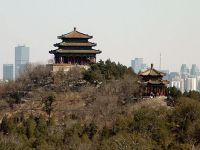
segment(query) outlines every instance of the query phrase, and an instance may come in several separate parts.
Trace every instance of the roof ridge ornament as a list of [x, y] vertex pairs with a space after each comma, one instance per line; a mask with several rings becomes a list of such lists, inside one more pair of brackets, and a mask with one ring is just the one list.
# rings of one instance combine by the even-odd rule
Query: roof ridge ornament
[[153, 62], [151, 65], [151, 69], [153, 69]]

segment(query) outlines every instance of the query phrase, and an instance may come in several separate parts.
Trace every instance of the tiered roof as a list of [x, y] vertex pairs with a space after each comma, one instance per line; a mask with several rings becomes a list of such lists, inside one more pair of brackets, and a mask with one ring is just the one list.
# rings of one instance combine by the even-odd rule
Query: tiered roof
[[102, 52], [99, 50], [92, 49], [98, 44], [87, 41], [92, 38], [94, 38], [93, 37], [87, 34], [82, 33], [76, 30], [76, 28], [73, 28], [75, 29], [71, 32], [57, 37], [59, 38], [57, 39], [62, 39], [62, 42], [53, 45], [56, 47], [59, 47], [55, 50], [53, 50], [48, 53], [54, 54], [58, 54], [60, 53], [65, 54], [69, 53], [70, 54], [99, 54]]
[[140, 72], [139, 75], [140, 76], [142, 77], [144, 81], [143, 84], [151, 84], [156, 85], [165, 84], [163, 85], [169, 84], [169, 81], [165, 80], [162, 80], [162, 79], [166, 74], [153, 68], [153, 64], [151, 64], [151, 68], [150, 68], [143, 72]]
[[77, 31], [75, 27], [74, 29], [75, 30], [71, 32], [60, 36], [58, 36], [58, 39], [72, 38], [88, 39], [90, 39], [94, 37], [87, 34], [82, 33]]
[[55, 47], [64, 46], [91, 46], [92, 47], [98, 45], [95, 43], [90, 42], [84, 43], [80, 43], [74, 42], [74, 43], [60, 42], [62, 43], [58, 43], [54, 44]]
[[166, 85], [170, 83], [169, 81], [165, 80], [150, 80], [143, 83], [146, 84], [152, 84], [157, 85], [162, 84]]
[[99, 50], [68, 50], [58, 49], [50, 51], [50, 54], [61, 53], [67, 54], [65, 53], [74, 54], [81, 54], [79, 53], [86, 54], [99, 54], [102, 52]]
[[151, 64], [151, 68], [147, 69], [146, 71], [142, 72], [139, 73], [140, 76], [161, 76], [162, 77], [166, 75], [166, 74], [157, 70], [153, 68], [153, 64]]

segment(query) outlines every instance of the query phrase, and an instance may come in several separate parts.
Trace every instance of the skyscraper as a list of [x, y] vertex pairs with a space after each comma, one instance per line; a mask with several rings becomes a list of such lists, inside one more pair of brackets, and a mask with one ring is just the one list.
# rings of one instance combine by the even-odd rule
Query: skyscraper
[[25, 65], [29, 63], [29, 54], [30, 52], [29, 47], [23, 46], [19, 46], [15, 47], [15, 78], [18, 78], [21, 72], [22, 73], [23, 73], [25, 66]]
[[180, 72], [181, 76], [185, 75], [189, 75], [190, 73], [190, 71], [186, 64], [182, 64]]
[[131, 66], [135, 73], [138, 73], [142, 70], [147, 68], [146, 64], [143, 63], [143, 58], [136, 58], [133, 60], [131, 60]]
[[199, 75], [199, 70], [196, 64], [192, 64], [191, 73], [191, 75], [195, 76]]
[[13, 74], [14, 70], [13, 72], [14, 69], [13, 64], [3, 64], [3, 80], [5, 81], [9, 81], [13, 80]]
[[186, 91], [189, 91], [187, 92], [192, 91], [196, 91], [197, 89], [197, 85], [196, 78], [187, 78], [186, 81], [185, 87]]

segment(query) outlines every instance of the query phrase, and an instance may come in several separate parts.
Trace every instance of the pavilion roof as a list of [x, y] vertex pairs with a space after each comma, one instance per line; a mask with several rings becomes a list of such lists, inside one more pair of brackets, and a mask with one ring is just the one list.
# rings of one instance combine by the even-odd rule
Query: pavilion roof
[[91, 47], [98, 45], [95, 43], [90, 42], [84, 43], [70, 43], [66, 42], [62, 42], [60, 43], [55, 44], [53, 45], [57, 47], [62, 46], [93, 46]]
[[58, 50], [53, 50], [49, 52], [53, 54], [57, 53], [61, 53], [68, 54], [66, 53], [71, 54], [99, 54], [102, 52], [99, 50], [93, 50], [95, 49], [87, 50], [70, 50], [56, 49]]
[[142, 72], [139, 73], [140, 76], [165, 76], [165, 73], [164, 73], [153, 68], [153, 64], [152, 63], [151, 68], [147, 69], [146, 71]]
[[87, 34], [82, 33], [76, 30], [76, 28], [73, 28], [75, 29], [71, 32], [57, 37], [60, 39], [69, 38], [76, 38], [89, 39], [93, 38], [93, 37]]
[[150, 80], [146, 82], [143, 83], [148, 84], [152, 84], [156, 85], [165, 84], [163, 85], [169, 84], [169, 81], [165, 80]]

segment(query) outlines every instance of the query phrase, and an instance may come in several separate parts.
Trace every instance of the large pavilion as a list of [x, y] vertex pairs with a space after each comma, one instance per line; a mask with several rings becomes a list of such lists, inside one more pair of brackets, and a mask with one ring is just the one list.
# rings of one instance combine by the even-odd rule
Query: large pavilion
[[48, 53], [53, 54], [54, 54], [55, 58], [55, 64], [76, 64], [83, 65], [87, 64], [91, 62], [96, 62], [96, 54], [100, 54], [101, 52], [100, 50], [96, 50], [92, 48], [98, 44], [90, 42], [88, 40], [93, 38], [93, 37], [83, 33], [77, 31], [75, 27], [74, 30], [71, 32], [57, 37], [63, 41], [60, 43], [54, 44], [55, 47], [59, 47], [55, 50], [53, 50]]
[[65, 70], [63, 71], [67, 71], [71, 68], [75, 66], [77, 66], [87, 68], [87, 65], [90, 63], [95, 63], [96, 61], [96, 55], [101, 53], [101, 51], [100, 50], [92, 49], [98, 44], [90, 42], [89, 43], [89, 39], [91, 39], [94, 37], [87, 34], [82, 33], [76, 30], [76, 28], [74, 28], [74, 30], [72, 32], [58, 36], [58, 40], [59, 39], [63, 40], [59, 43], [53, 45], [58, 49], [49, 51], [49, 53], [54, 55], [54, 60], [53, 71], [57, 71], [61, 69]]

